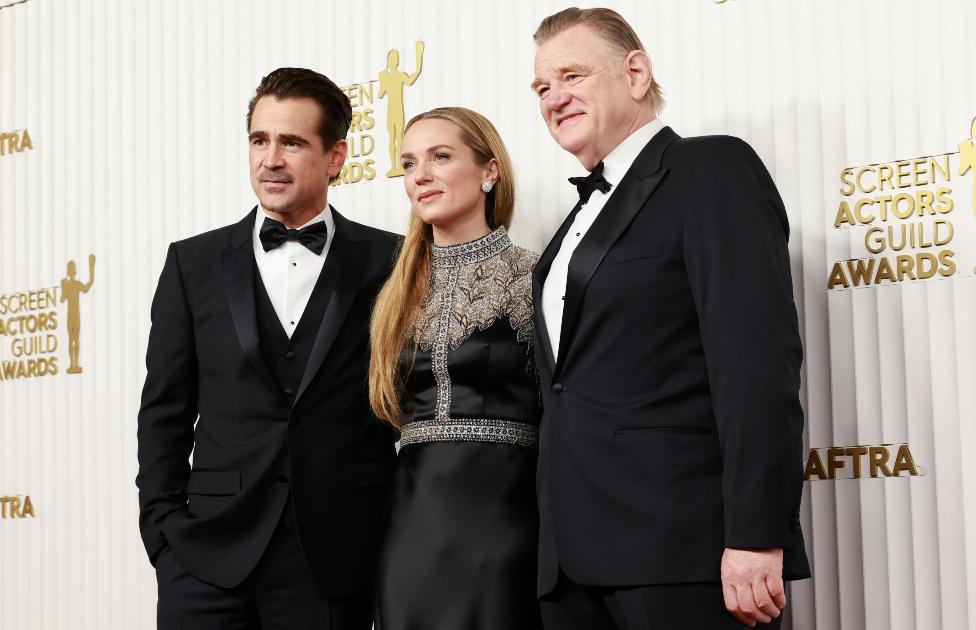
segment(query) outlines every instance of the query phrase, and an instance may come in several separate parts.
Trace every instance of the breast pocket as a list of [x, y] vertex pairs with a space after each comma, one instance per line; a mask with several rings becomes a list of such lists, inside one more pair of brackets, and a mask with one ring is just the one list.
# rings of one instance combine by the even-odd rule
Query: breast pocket
[[655, 282], [658, 278], [658, 271], [664, 252], [665, 241], [650, 241], [652, 242], [632, 243], [612, 248], [601, 263], [594, 277], [594, 281], [598, 286], [610, 289], [631, 288]]
[[612, 248], [607, 254], [601, 264], [601, 268], [616, 266], [659, 258], [663, 255], [665, 242], [662, 240], [642, 243], [631, 243], [624, 246], [616, 247]]

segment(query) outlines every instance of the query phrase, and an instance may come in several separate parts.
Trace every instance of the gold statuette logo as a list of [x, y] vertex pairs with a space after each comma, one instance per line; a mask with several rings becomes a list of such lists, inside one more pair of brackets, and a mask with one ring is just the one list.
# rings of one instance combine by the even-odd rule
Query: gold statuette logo
[[[976, 117], [974, 117], [971, 127], [970, 138], [962, 141], [958, 145], [960, 157], [960, 162], [958, 172], [960, 176], [964, 175], [972, 169], [976, 172]], [[972, 211], [976, 214], [976, 173], [974, 171], [973, 184]]]
[[399, 54], [397, 50], [393, 49], [388, 52], [386, 69], [379, 73], [379, 98], [387, 97], [387, 129], [389, 137], [389, 150], [390, 168], [386, 174], [389, 177], [403, 176], [404, 172], [400, 162], [401, 147], [405, 121], [403, 95], [405, 86], [412, 86], [417, 80], [421, 74], [425, 45], [423, 41], [417, 41], [415, 45], [416, 67], [415, 71], [409, 75], [399, 69]]
[[346, 139], [349, 146], [347, 160], [333, 186], [374, 180], [377, 173], [375, 160], [372, 156], [376, 147], [376, 140], [373, 134], [376, 121], [374, 105], [377, 99], [386, 101], [387, 158], [389, 162], [385, 177], [390, 178], [404, 176], [399, 159], [404, 128], [407, 116], [404, 100], [405, 88], [415, 84], [422, 73], [425, 44], [418, 40], [415, 44], [415, 70], [409, 74], [400, 68], [400, 52], [395, 49], [388, 50], [386, 61], [386, 68], [379, 72], [378, 79], [357, 83], [341, 88], [348, 98], [353, 109], [349, 132]]
[[[90, 254], [88, 261], [88, 274], [87, 283], [77, 279], [77, 266], [74, 260], [67, 262], [66, 277], [60, 280], [60, 285], [0, 295], [0, 339], [9, 338], [9, 344], [0, 345], [0, 382], [57, 375], [64, 364], [59, 362], [58, 350], [61, 345], [60, 331], [62, 322], [67, 322], [66, 328], [69, 366], [64, 372], [68, 374], [79, 374], [83, 372], [80, 362], [81, 318], [81, 296], [88, 293], [94, 282], [95, 254]], [[66, 304], [66, 318], [59, 310], [61, 304]], [[2, 352], [4, 345], [9, 349], [9, 357]]]
[[90, 254], [89, 259], [89, 278], [86, 284], [76, 279], [77, 268], [74, 260], [69, 261], [67, 265], [67, 276], [61, 280], [61, 289], [60, 302], [68, 302], [67, 328], [69, 343], [69, 357], [70, 365], [66, 371], [69, 374], [78, 374], [83, 371], [78, 362], [79, 357], [81, 324], [79, 304], [81, 294], [87, 294], [91, 288], [94, 281], [95, 254]]

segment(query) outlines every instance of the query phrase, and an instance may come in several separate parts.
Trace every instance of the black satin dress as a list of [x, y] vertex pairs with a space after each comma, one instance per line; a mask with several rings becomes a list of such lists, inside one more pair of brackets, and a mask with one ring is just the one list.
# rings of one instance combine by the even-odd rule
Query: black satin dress
[[541, 627], [535, 593], [538, 527], [535, 487], [537, 429], [542, 410], [531, 361], [532, 318], [531, 271], [538, 256], [513, 245], [502, 227], [474, 242], [434, 250], [431, 289], [415, 329], [414, 340], [400, 362], [405, 385], [404, 422], [395, 477], [392, 520], [381, 560], [377, 630], [535, 630]]

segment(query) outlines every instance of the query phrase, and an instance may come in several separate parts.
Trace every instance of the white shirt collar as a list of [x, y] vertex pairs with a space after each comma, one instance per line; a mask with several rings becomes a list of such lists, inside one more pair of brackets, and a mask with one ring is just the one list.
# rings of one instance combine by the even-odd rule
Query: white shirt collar
[[[331, 206], [327, 205], [325, 209], [303, 225], [297, 229], [303, 228], [316, 222], [325, 221], [328, 232], [328, 240], [330, 243], [335, 229], [335, 224]], [[272, 218], [266, 209], [259, 205], [259, 210], [256, 214], [255, 225], [253, 231], [253, 239], [255, 243], [260, 243], [260, 230], [265, 218]], [[322, 256], [328, 251], [328, 246], [323, 251]]]
[[656, 118], [634, 131], [612, 150], [603, 160], [604, 166], [603, 175], [612, 185], [617, 185], [629, 169], [645, 146], [665, 125], [660, 118]]

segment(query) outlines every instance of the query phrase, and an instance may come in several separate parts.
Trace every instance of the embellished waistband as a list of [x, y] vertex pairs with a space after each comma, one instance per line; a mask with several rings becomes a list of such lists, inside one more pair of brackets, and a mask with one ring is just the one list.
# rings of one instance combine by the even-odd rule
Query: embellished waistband
[[466, 441], [500, 443], [510, 444], [532, 448], [538, 448], [538, 428], [533, 425], [514, 421], [476, 418], [472, 419], [423, 420], [407, 423], [401, 429], [400, 447], [417, 443], [453, 441]]

